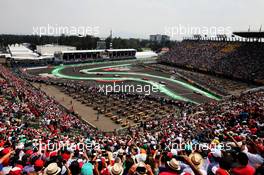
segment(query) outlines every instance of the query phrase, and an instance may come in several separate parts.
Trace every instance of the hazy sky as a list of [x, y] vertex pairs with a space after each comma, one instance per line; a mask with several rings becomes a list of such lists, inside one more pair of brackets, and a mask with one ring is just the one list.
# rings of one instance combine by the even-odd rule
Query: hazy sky
[[[163, 34], [172, 29], [179, 29], [179, 25], [186, 28], [195, 27], [222, 27], [230, 29], [233, 31], [238, 30], [247, 30], [250, 24], [252, 30], [258, 30], [261, 24], [264, 25], [264, 0], [0, 0], [0, 33], [17, 34], [32, 34], [36, 28], [43, 26], [45, 27], [49, 26], [76, 27], [85, 27], [99, 36], [105, 37], [109, 35], [109, 32], [112, 28], [114, 37], [121, 37], [148, 38], [149, 34], [154, 34], [159, 33]], [[173, 35], [173, 38], [179, 38], [179, 35]]]

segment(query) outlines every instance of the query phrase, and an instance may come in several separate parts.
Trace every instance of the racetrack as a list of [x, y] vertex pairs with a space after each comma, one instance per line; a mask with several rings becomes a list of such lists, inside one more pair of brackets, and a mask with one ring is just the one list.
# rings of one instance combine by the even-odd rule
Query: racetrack
[[[140, 68], [132, 63], [126, 63], [122, 62], [118, 62], [110, 63], [112, 62], [104, 63], [100, 63], [96, 64], [94, 63], [90, 63], [75, 65], [63, 65], [56, 67], [51, 71], [53, 75], [62, 78], [75, 80], [79, 80], [96, 81], [101, 80], [105, 81], [110, 80], [120, 81], [118, 80], [126, 81], [143, 84], [149, 84], [157, 87], [162, 94], [169, 97], [173, 99], [187, 101], [197, 104], [214, 100], [219, 100], [219, 98], [212, 94], [202, 90], [180, 79], [172, 79], [169, 74], [166, 74], [159, 72], [147, 70]], [[131, 67], [131, 71], [105, 71], [106, 68], [125, 67], [123, 66], [127, 66]], [[165, 82], [166, 86], [160, 86], [159, 81]], [[119, 77], [113, 77], [118, 74]]]

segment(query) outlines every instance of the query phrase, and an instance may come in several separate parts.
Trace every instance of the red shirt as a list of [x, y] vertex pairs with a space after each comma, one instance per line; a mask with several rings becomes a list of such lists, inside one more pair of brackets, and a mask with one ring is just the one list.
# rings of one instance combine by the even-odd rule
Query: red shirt
[[216, 172], [216, 175], [230, 175], [225, 169], [219, 168], [218, 168]]
[[101, 175], [110, 175], [110, 173], [107, 168], [105, 168], [101, 170]]
[[[170, 172], [169, 170], [168, 172], [163, 172], [158, 174], [161, 175], [178, 175], [176, 172], [171, 172], [173, 171]], [[184, 172], [179, 175], [191, 175], [190, 173], [189, 173]]]
[[170, 171], [167, 171], [159, 173], [159, 175], [178, 175], [178, 173]]
[[249, 165], [248, 165], [244, 167], [237, 167], [232, 169], [232, 173], [235, 175], [254, 175], [255, 171], [255, 169]]

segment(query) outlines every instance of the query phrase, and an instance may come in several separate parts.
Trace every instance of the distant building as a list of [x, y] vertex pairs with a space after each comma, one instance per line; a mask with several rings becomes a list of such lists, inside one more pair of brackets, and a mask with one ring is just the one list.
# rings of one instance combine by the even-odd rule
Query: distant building
[[28, 63], [35, 63], [33, 62], [45, 63], [52, 60], [53, 58], [53, 56], [49, 56], [45, 55], [46, 56], [40, 56], [38, 53], [34, 52], [25, 46], [29, 46], [26, 44], [13, 44], [8, 46], [8, 50], [11, 56], [11, 61], [15, 63], [21, 63], [19, 62]]
[[52, 56], [56, 53], [64, 51], [71, 51], [76, 50], [76, 47], [71, 46], [59, 45], [47, 44], [45, 45], [38, 45], [36, 49], [38, 53], [44, 56]]
[[9, 45], [8, 48], [9, 51], [12, 57], [12, 58], [17, 59], [36, 59], [40, 56], [39, 55], [23, 45], [24, 44], [12, 44], [14, 45]]
[[62, 51], [61, 54], [56, 55], [58, 59], [65, 62], [77, 61], [81, 62], [82, 61], [90, 61], [108, 59], [115, 60], [126, 59], [130, 58], [129, 59], [135, 58], [136, 52], [136, 50], [134, 49], [101, 49], [99, 50], [84, 50], [66, 51]]
[[97, 41], [97, 45], [96, 49], [100, 50], [101, 49], [106, 49], [106, 42], [103, 40], [99, 41]]
[[167, 41], [170, 41], [170, 37], [166, 35], [157, 34], [155, 35], [150, 35], [150, 41], [153, 42], [159, 43], [163, 43]]
[[152, 51], [144, 51], [142, 52], [136, 52], [136, 57], [137, 59], [148, 58], [157, 57], [158, 55], [158, 54]]

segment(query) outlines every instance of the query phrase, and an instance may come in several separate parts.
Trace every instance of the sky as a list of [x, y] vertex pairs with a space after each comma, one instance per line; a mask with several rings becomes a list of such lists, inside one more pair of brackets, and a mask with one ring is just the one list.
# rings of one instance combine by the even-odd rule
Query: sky
[[250, 25], [251, 30], [258, 30], [262, 24], [264, 29], [264, 0], [0, 0], [0, 34], [37, 34], [41, 35], [46, 34], [58, 35], [62, 33], [71, 34], [79, 33], [80, 34], [92, 34], [96, 36], [103, 37], [108, 37], [111, 29], [113, 32], [113, 37], [136, 38], [149, 38], [149, 34], [167, 34], [173, 39], [178, 39], [186, 36], [190, 36], [194, 33], [207, 34], [212, 36], [218, 33], [226, 33], [230, 34], [233, 31], [247, 31]]

